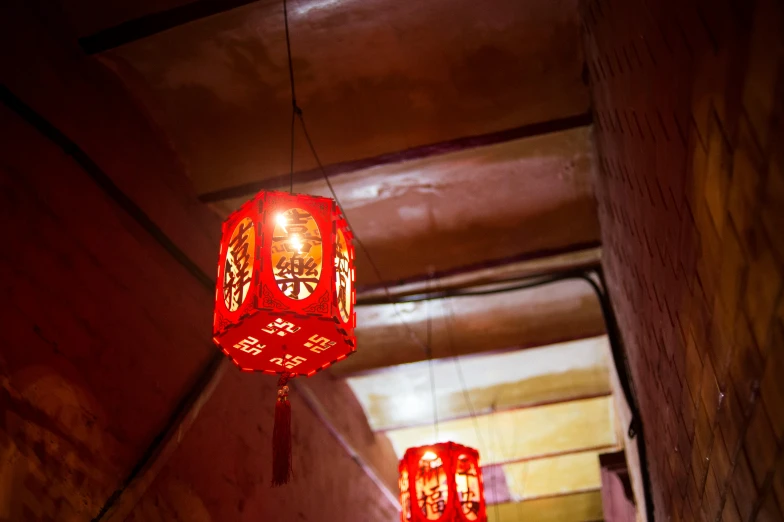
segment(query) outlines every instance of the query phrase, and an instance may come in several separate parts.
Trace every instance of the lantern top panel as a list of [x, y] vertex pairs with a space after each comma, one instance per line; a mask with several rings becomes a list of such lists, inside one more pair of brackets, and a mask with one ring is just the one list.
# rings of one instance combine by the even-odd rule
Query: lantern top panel
[[423, 446], [411, 448], [408, 448], [401, 461], [405, 461], [412, 457], [412, 456], [417, 459], [422, 455], [428, 451], [439, 452], [457, 452], [470, 455], [478, 460], [479, 456], [479, 452], [475, 449], [461, 444], [449, 441]]
[[258, 201], [266, 198], [273, 200], [282, 200], [291, 202], [300, 201], [308, 202], [315, 204], [334, 206], [338, 215], [342, 215], [342, 211], [335, 200], [327, 197], [306, 194], [283, 192], [285, 191], [260, 191], [251, 199], [242, 204], [239, 208], [230, 214], [225, 221], [227, 223], [233, 221], [235, 215], [245, 213], [250, 206], [258, 205]]

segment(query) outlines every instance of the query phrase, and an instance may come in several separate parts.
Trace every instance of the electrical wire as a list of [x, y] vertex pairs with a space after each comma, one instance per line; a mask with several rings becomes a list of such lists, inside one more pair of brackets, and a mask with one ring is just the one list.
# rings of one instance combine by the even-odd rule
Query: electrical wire
[[[469, 411], [470, 416], [473, 423], [479, 446], [484, 447], [485, 445], [474, 407], [469, 394], [468, 389], [462, 369], [459, 358], [456, 353], [452, 332], [452, 328], [449, 323], [451, 320], [452, 326], [456, 321], [453, 308], [447, 298], [443, 301], [448, 307], [448, 319], [445, 314], [444, 320], [447, 327], [448, 343], [450, 354], [455, 364], [463, 396]], [[495, 502], [493, 505], [496, 521], [500, 521], [500, 516], [498, 500], [498, 477], [494, 475], [492, 487], [493, 495]]]
[[295, 128], [296, 116], [302, 112], [298, 106], [296, 96], [294, 74], [291, 52], [288, 17], [287, 0], [283, 0], [284, 21], [288, 64], [291, 96], [292, 112], [290, 128], [290, 194], [293, 194], [294, 174], [295, 138]]
[[[538, 287], [548, 284], [571, 279], [580, 278], [584, 272], [566, 272], [559, 274], [545, 276], [533, 279], [525, 278], [521, 284], [519, 278], [500, 280], [480, 285], [482, 287], [493, 287], [484, 289], [468, 288], [464, 287], [402, 296], [392, 300], [396, 304], [411, 303], [455, 297], [461, 297], [491, 295]], [[356, 306], [364, 306], [382, 304], [387, 304], [391, 301], [387, 298], [359, 299]], [[504, 286], [498, 287], [498, 285], [507, 285], [515, 283], [511, 286]]]
[[295, 140], [295, 131], [296, 113], [292, 111], [291, 125], [290, 138], [290, 194], [293, 194], [294, 174], [294, 162]]
[[[647, 456], [642, 434], [642, 425], [636, 396], [633, 392], [626, 359], [620, 341], [620, 334], [607, 296], [590, 276], [583, 272], [578, 274], [566, 274], [546, 278], [510, 287], [469, 292], [446, 292], [440, 297], [427, 296], [420, 300], [428, 300], [449, 297], [488, 295], [545, 285], [568, 279], [582, 279], [592, 287], [599, 301], [610, 341], [611, 350], [622, 389], [632, 417], [628, 432], [629, 438], [636, 438], [641, 467], [648, 520], [654, 522], [654, 509], [649, 476], [647, 466]], [[288, 21], [287, 0], [283, 0], [285, 29], [292, 107], [292, 120], [299, 118], [308, 146], [336, 203], [340, 206], [340, 201], [316, 150], [307, 128], [302, 109], [297, 105]], [[383, 289], [387, 302], [392, 305], [394, 313], [413, 341], [421, 347], [426, 354], [430, 353], [429, 343], [423, 343], [404, 319], [396, 306], [399, 302], [416, 302], [416, 300], [396, 301], [393, 297], [369, 251], [357, 235], [347, 216], [344, 217], [348, 225], [354, 232], [354, 239], [365, 255]], [[290, 189], [293, 194], [294, 125], [292, 123], [290, 175]]]
[[[377, 265], [370, 254], [365, 244], [358, 236], [348, 217], [344, 213], [344, 218], [349, 227], [354, 233], [354, 240], [365, 255], [377, 279], [381, 283], [386, 299], [386, 303], [393, 305], [393, 312], [402, 326], [406, 329], [408, 336], [427, 354], [428, 349], [425, 343], [418, 337], [397, 308], [396, 303]], [[323, 165], [316, 151], [306, 125], [302, 111], [298, 115], [308, 145], [334, 200], [342, 208], [339, 197], [338, 197]]]
[[[321, 173], [334, 200], [342, 208], [340, 201], [323, 164], [316, 150], [306, 125], [302, 109], [298, 106], [296, 95], [293, 62], [292, 57], [288, 19], [287, 0], [283, 0], [284, 20], [287, 50], [287, 61], [289, 75], [292, 109], [291, 144], [290, 177], [290, 192], [293, 193], [293, 185], [294, 173], [293, 169], [294, 159], [294, 119], [298, 118], [311, 153]], [[354, 233], [354, 240], [365, 255], [377, 279], [381, 284], [388, 302], [393, 305], [393, 311], [400, 323], [406, 330], [409, 337], [426, 353], [428, 349], [425, 344], [414, 332], [395, 305], [388, 287], [385, 283], [380, 271], [365, 245], [357, 235], [354, 228], [346, 215], [343, 216], [347, 224]]]
[[431, 393], [433, 406], [433, 413], [434, 435], [435, 435], [434, 442], [438, 444], [439, 438], [438, 409], [437, 406], [437, 390], [433, 365], [432, 348], [432, 319], [430, 311], [430, 303], [427, 303], [426, 311], [427, 317], [427, 335], [428, 359], [430, 378]]
[[[646, 512], [649, 522], [654, 522], [654, 509], [646, 450], [640, 412], [627, 361], [614, 315], [606, 293], [588, 272], [570, 272], [515, 284], [513, 280], [500, 281], [491, 284], [495, 285], [507, 283], [504, 287], [476, 290], [463, 288], [451, 291], [435, 291], [403, 298], [395, 301], [401, 303], [418, 302], [459, 297], [491, 295], [525, 289], [529, 289], [568, 280], [581, 280], [587, 283], [595, 294], [600, 305], [618, 378], [624, 398], [630, 410], [631, 418], [627, 433], [628, 437], [636, 440], [638, 453], [640, 461]], [[601, 278], [601, 272], [593, 271]]]
[[[599, 302], [609, 339], [613, 358], [620, 378], [622, 390], [631, 412], [632, 418], [628, 434], [630, 438], [634, 438], [639, 428], [639, 411], [635, 399], [636, 395], [630, 384], [627, 362], [619, 342], [619, 337], [615, 326], [611, 308], [606, 295], [593, 278], [585, 272], [568, 272], [554, 276], [542, 277], [532, 281], [528, 280], [522, 283], [512, 284], [515, 280], [508, 280], [492, 283], [492, 285], [506, 284], [504, 286], [478, 290], [461, 288], [454, 290], [437, 291], [403, 297], [393, 301], [395, 303], [412, 303], [450, 298], [485, 296], [535, 288], [558, 282], [573, 280], [581, 280], [589, 284], [594, 292]], [[362, 306], [379, 303], [363, 303]]]

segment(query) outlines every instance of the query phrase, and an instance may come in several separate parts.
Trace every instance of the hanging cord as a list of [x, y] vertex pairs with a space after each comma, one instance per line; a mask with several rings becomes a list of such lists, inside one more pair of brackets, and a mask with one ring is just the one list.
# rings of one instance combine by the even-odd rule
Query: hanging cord
[[[402, 326], [407, 332], [410, 339], [422, 349], [424, 354], [428, 354], [428, 346], [416, 334], [400, 312], [394, 299], [377, 265], [370, 254], [366, 246], [356, 233], [356, 229], [351, 224], [347, 216], [343, 214], [347, 224], [354, 234], [354, 240], [365, 255], [378, 281], [381, 283], [385, 297], [386, 302], [392, 306], [393, 312]], [[334, 200], [342, 208], [341, 202], [337, 195], [324, 167], [316, 151], [306, 126], [303, 114], [301, 111], [298, 115], [308, 145]]]
[[[449, 320], [445, 319], [449, 344], [450, 355], [455, 363], [463, 395], [471, 416], [480, 446], [484, 446], [475, 410], [470, 397], [462, 369], [461, 363], [454, 346], [454, 339], [452, 335], [452, 325], [457, 323], [451, 303], [447, 297], [444, 301], [448, 307], [448, 314]], [[498, 494], [499, 476], [494, 476], [492, 489], [495, 502], [493, 506], [496, 520], [500, 521]], [[505, 451], [505, 445], [502, 440], [499, 445], [493, 435], [496, 431], [490, 426], [492, 417], [487, 420], [491, 436], [491, 444], [496, 447], [500, 446], [502, 452]], [[522, 520], [521, 506], [521, 502], [516, 502], [516, 509], [518, 516], [518, 520]], [[518, 486], [518, 490], [522, 491], [524, 484], [518, 484], [514, 475], [511, 476], [514, 484]], [[502, 465], [497, 464], [499, 473], [505, 477]], [[516, 432], [513, 432], [512, 439], [516, 439]], [[500, 438], [500, 429], [496, 435]], [[493, 452], [499, 454], [498, 450]], [[496, 412], [494, 407], [493, 413]]]
[[[430, 307], [431, 306], [430, 302], [426, 302], [425, 304], [426, 312], [426, 339], [427, 355], [429, 368], [431, 392], [433, 407], [434, 442], [438, 444], [439, 438], [438, 414], [437, 407], [437, 396], [433, 364], [432, 349], [432, 317]], [[430, 280], [428, 280], [428, 289], [430, 284]]]
[[[283, 0], [285, 30], [287, 50], [287, 59], [289, 75], [292, 106], [290, 175], [290, 192], [293, 193], [294, 166], [294, 142], [295, 128], [294, 121], [298, 117], [310, 150], [334, 200], [342, 208], [340, 201], [329, 178], [325, 168], [318, 155], [307, 128], [302, 110], [297, 103], [295, 87], [293, 63], [291, 49], [287, 6], [287, 0]], [[356, 231], [344, 213], [344, 218], [348, 226], [354, 233], [354, 240], [365, 255], [376, 277], [381, 284], [388, 302], [392, 305], [394, 314], [407, 332], [409, 337], [426, 353], [428, 348], [416, 334], [404, 319], [397, 307], [389, 290], [377, 266], [365, 245], [356, 234]]]
[[293, 110], [291, 119], [290, 148], [290, 194], [293, 194], [294, 172], [294, 160], [295, 138], [295, 121], [296, 115]]
[[295, 140], [295, 122], [297, 115], [301, 115], [301, 110], [297, 104], [295, 88], [294, 73], [290, 42], [288, 16], [287, 1], [283, 0], [284, 21], [287, 52], [287, 56], [291, 96], [292, 112], [290, 128], [290, 193], [293, 194], [294, 172]]
[[[408, 297], [402, 302], [415, 302], [456, 297], [482, 296], [538, 287], [566, 280], [581, 280], [589, 284], [598, 299], [602, 313], [614, 363], [623, 395], [632, 415], [627, 434], [631, 439], [635, 439], [639, 456], [645, 505], [648, 522], [654, 522], [655, 518], [654, 508], [643, 428], [636, 392], [634, 388], [615, 316], [606, 293], [588, 272], [570, 272], [503, 287], [484, 290], [458, 289], [457, 291], [439, 291]], [[596, 272], [602, 282], [602, 286], [606, 288], [602, 272]], [[507, 280], [499, 282], [499, 284], [515, 282]]]
[[[455, 364], [462, 393], [470, 415], [476, 433], [478, 445], [483, 448], [485, 445], [474, 407], [470, 397], [461, 365], [460, 360], [456, 353], [452, 331], [452, 325], [456, 323], [451, 302], [445, 299], [445, 306], [448, 306], [448, 313], [444, 317], [444, 322], [446, 326], [448, 341], [450, 355]], [[493, 505], [495, 516], [495, 520], [500, 522], [500, 518], [498, 498], [498, 476], [494, 476], [492, 486], [493, 496], [495, 501]]]

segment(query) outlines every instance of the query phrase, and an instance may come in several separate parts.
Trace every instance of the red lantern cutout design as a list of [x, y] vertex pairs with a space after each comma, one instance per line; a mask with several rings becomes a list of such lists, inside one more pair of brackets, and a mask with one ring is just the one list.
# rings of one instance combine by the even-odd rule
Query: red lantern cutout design
[[487, 522], [483, 485], [478, 452], [471, 448], [451, 442], [408, 449], [399, 465], [399, 480], [402, 522], [425, 522], [430, 521], [453, 522]]
[[255, 371], [292, 377], [312, 375], [353, 353], [356, 348], [354, 332], [355, 325], [354, 252], [351, 233], [335, 202], [326, 198], [277, 192], [262, 192], [229, 217], [224, 224], [219, 266], [214, 319], [214, 341], [232, 361], [244, 371]]
[[273, 441], [273, 485], [287, 483], [290, 473], [290, 414], [287, 381], [296, 376], [310, 376], [345, 358], [356, 350], [355, 327], [355, 282], [353, 238], [347, 223], [335, 201], [326, 198], [277, 192], [261, 192], [224, 221], [219, 260], [213, 331], [213, 340], [241, 370], [280, 375]]

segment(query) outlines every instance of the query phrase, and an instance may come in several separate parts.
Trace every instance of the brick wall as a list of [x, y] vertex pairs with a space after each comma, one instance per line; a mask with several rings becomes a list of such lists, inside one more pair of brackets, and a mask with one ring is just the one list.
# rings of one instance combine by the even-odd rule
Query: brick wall
[[725, 0], [586, 0], [582, 5], [587, 70], [594, 97], [594, 118], [599, 161], [597, 187], [608, 283], [622, 332], [645, 427], [656, 520], [781, 520], [784, 509], [784, 467], [781, 460], [784, 431], [784, 302], [781, 291], [784, 274], [784, 49], [784, 4], [778, 0], [735, 1]]

